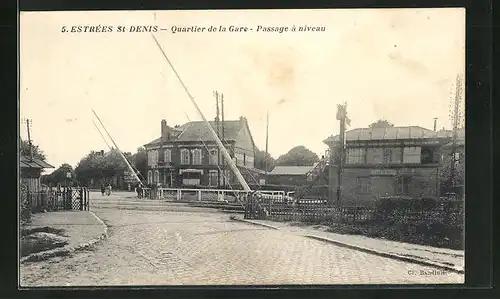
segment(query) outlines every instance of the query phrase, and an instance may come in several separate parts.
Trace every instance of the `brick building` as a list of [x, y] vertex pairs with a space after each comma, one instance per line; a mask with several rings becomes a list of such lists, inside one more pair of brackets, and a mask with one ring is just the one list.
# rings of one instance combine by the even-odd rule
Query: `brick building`
[[[172, 127], [168, 126], [166, 120], [161, 120], [161, 136], [145, 145], [148, 157], [148, 165], [147, 178], [148, 184], [160, 185], [166, 187], [207, 187], [207, 188], [224, 186], [228, 187], [238, 185], [237, 181], [219, 150], [217, 145], [205, 123], [201, 121], [189, 122], [181, 126]], [[240, 116], [240, 120], [225, 121], [218, 130], [215, 122], [211, 120], [210, 124], [220, 137], [224, 137], [223, 142], [230, 155], [249, 185], [258, 181], [262, 172], [254, 168], [254, 152], [255, 144], [246, 118]], [[223, 126], [224, 134], [220, 131]], [[221, 174], [219, 168], [224, 172]]]
[[[449, 134], [442, 134], [417, 126], [407, 127], [369, 128], [356, 129], [346, 132], [344, 169], [342, 180], [342, 194], [347, 199], [370, 200], [380, 196], [406, 196], [410, 197], [439, 196], [440, 184], [439, 171], [442, 166], [442, 156], [444, 146], [449, 143], [450, 138]], [[334, 194], [338, 184], [338, 174], [337, 163], [339, 155], [339, 135], [327, 138], [324, 142], [328, 145], [333, 156], [333, 162], [332, 173], [329, 177], [331, 186], [330, 194]]]

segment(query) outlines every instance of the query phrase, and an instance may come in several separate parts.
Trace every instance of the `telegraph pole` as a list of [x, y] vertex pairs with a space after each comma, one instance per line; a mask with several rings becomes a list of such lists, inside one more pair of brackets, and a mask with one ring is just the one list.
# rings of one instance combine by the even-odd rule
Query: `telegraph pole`
[[30, 135], [30, 128], [32, 125], [32, 121], [29, 119], [24, 119], [23, 122], [26, 123], [27, 133], [29, 149], [29, 158], [32, 159], [33, 159], [33, 150], [32, 141]]
[[[214, 95], [216, 100], [216, 109], [215, 126], [215, 130], [218, 138], [220, 138], [219, 121], [219, 117], [220, 113], [219, 108], [219, 95], [218, 91], [214, 91]], [[221, 156], [220, 155], [220, 151], [217, 151], [217, 161], [218, 171], [217, 169], [218, 174], [217, 179], [217, 184], [220, 189], [221, 184], [221, 180], [220, 179], [221, 175], [220, 170], [220, 160]]]
[[462, 88], [462, 84], [460, 76], [457, 76], [456, 83], [456, 90], [455, 97], [453, 102], [452, 123], [453, 127], [452, 144], [452, 152], [451, 157], [450, 174], [451, 184], [454, 188], [456, 181], [456, 158], [457, 144], [459, 124], [460, 114], [459, 110]]
[[265, 170], [266, 180], [267, 182], [268, 168], [268, 145], [269, 121], [269, 110], [267, 110], [266, 121], [266, 144], [264, 162], [265, 160]]
[[342, 179], [344, 162], [345, 150], [345, 139], [346, 125], [350, 125], [350, 120], [347, 116], [347, 105], [345, 102], [344, 105], [338, 105], [337, 118], [340, 122], [339, 148], [338, 161], [338, 173], [337, 192], [336, 196], [338, 205], [341, 203], [342, 196], [342, 192], [341, 188], [342, 184]]
[[[221, 104], [221, 134], [222, 138], [221, 139], [225, 147], [224, 129], [224, 97], [222, 93], [220, 98]], [[221, 156], [222, 168], [223, 173], [222, 180], [222, 184], [224, 187], [224, 189], [226, 184], [225, 180], [226, 174], [225, 167], [224, 158], [225, 157]]]

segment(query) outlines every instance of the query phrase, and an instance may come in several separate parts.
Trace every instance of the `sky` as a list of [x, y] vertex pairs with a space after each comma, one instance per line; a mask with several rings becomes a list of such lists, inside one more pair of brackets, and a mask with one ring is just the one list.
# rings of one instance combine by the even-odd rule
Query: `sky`
[[[160, 136], [160, 120], [165, 119], [172, 126], [201, 118], [153, 39], [154, 35], [207, 119], [213, 120], [216, 113], [214, 90], [224, 94], [225, 120], [235, 120], [242, 116], [247, 118], [257, 148], [265, 149], [266, 127], [266, 111], [269, 111], [269, 152], [275, 158], [301, 144], [321, 156], [327, 148], [322, 140], [339, 131], [339, 122], [335, 118], [337, 105], [346, 102], [351, 125], [348, 129], [365, 127], [379, 119], [385, 119], [398, 126], [413, 125], [433, 129], [433, 118], [437, 117], [438, 128], [451, 128], [450, 105], [454, 92], [456, 77], [465, 73], [465, 10], [461, 8], [441, 8], [437, 9], [371, 9], [164, 11], [21, 12], [20, 19], [20, 117], [32, 120], [31, 139], [45, 152], [48, 162], [57, 167], [66, 162], [74, 166], [92, 150], [107, 150], [106, 144], [94, 126], [91, 109], [95, 110], [120, 149], [125, 152], [135, 152], [137, 148]], [[172, 32], [173, 27], [232, 26], [254, 28], [247, 32]], [[258, 25], [265, 27], [323, 26], [326, 31], [306, 32], [257, 32]], [[113, 26], [113, 32], [62, 32], [62, 26]], [[130, 32], [130, 26], [158, 26], [158, 32]], [[20, 122], [20, 137], [27, 139], [26, 125]], [[127, 28], [128, 32], [117, 32], [118, 25]]]

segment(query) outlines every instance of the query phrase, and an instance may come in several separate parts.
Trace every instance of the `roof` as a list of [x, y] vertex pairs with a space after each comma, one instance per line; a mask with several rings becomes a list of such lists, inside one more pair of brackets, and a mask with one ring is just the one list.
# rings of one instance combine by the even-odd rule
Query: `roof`
[[20, 159], [20, 167], [23, 168], [36, 168], [40, 169], [47, 168], [55, 168], [55, 167], [41, 160], [36, 158], [32, 158], [25, 156], [21, 156]]
[[[186, 142], [193, 141], [214, 141], [210, 131], [206, 125], [204, 121], [193, 121], [185, 124], [175, 129], [181, 131], [181, 132], [174, 141]], [[228, 121], [224, 121], [224, 139], [227, 141], [234, 141], [245, 124], [247, 122], [243, 122], [240, 120], [230, 120]], [[160, 137], [146, 144], [145, 146], [152, 146], [161, 143], [161, 137]], [[215, 131], [215, 121], [209, 121], [210, 124]]]
[[316, 162], [314, 165], [308, 166], [275, 166], [271, 172], [268, 174], [273, 175], [305, 175], [314, 169], [314, 168], [317, 164]]
[[[346, 132], [346, 141], [371, 140], [387, 140], [410, 139], [416, 139], [439, 138], [438, 133], [428, 129], [417, 126], [407, 126], [405, 127], [398, 127], [376, 128], [360, 128], [351, 130]], [[322, 142], [329, 143], [339, 141], [339, 135], [334, 136], [330, 136]]]
[[265, 174], [265, 171], [260, 169], [249, 167], [243, 165], [239, 165], [236, 167], [249, 171], [261, 174]]

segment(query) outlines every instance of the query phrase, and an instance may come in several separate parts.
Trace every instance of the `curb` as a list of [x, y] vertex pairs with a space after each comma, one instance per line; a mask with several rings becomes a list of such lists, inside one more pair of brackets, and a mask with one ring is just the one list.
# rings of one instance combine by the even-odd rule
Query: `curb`
[[372, 249], [367, 248], [349, 244], [322, 237], [311, 235], [305, 235], [305, 237], [316, 240], [320, 241], [334, 244], [338, 246], [356, 250], [375, 255], [379, 256], [416, 264], [438, 268], [444, 270], [449, 271], [460, 274], [464, 274], [465, 273], [463, 269], [458, 269], [454, 267], [434, 262], [398, 255], [396, 254], [383, 252]]
[[106, 224], [98, 217], [92, 212], [90, 212], [104, 227], [103, 233], [97, 238], [93, 239], [88, 242], [80, 244], [75, 247], [69, 246], [65, 246], [61, 248], [58, 248], [46, 251], [39, 252], [31, 254], [25, 257], [21, 258], [20, 263], [35, 262], [43, 261], [51, 258], [56, 257], [66, 256], [74, 252], [82, 251], [90, 248], [96, 245], [100, 242], [107, 238], [108, 234], [108, 228]]
[[235, 218], [230, 220], [242, 222], [258, 226], [260, 226], [276, 230], [279, 230], [279, 228], [269, 225], [260, 223], [245, 219], [241, 219]]

